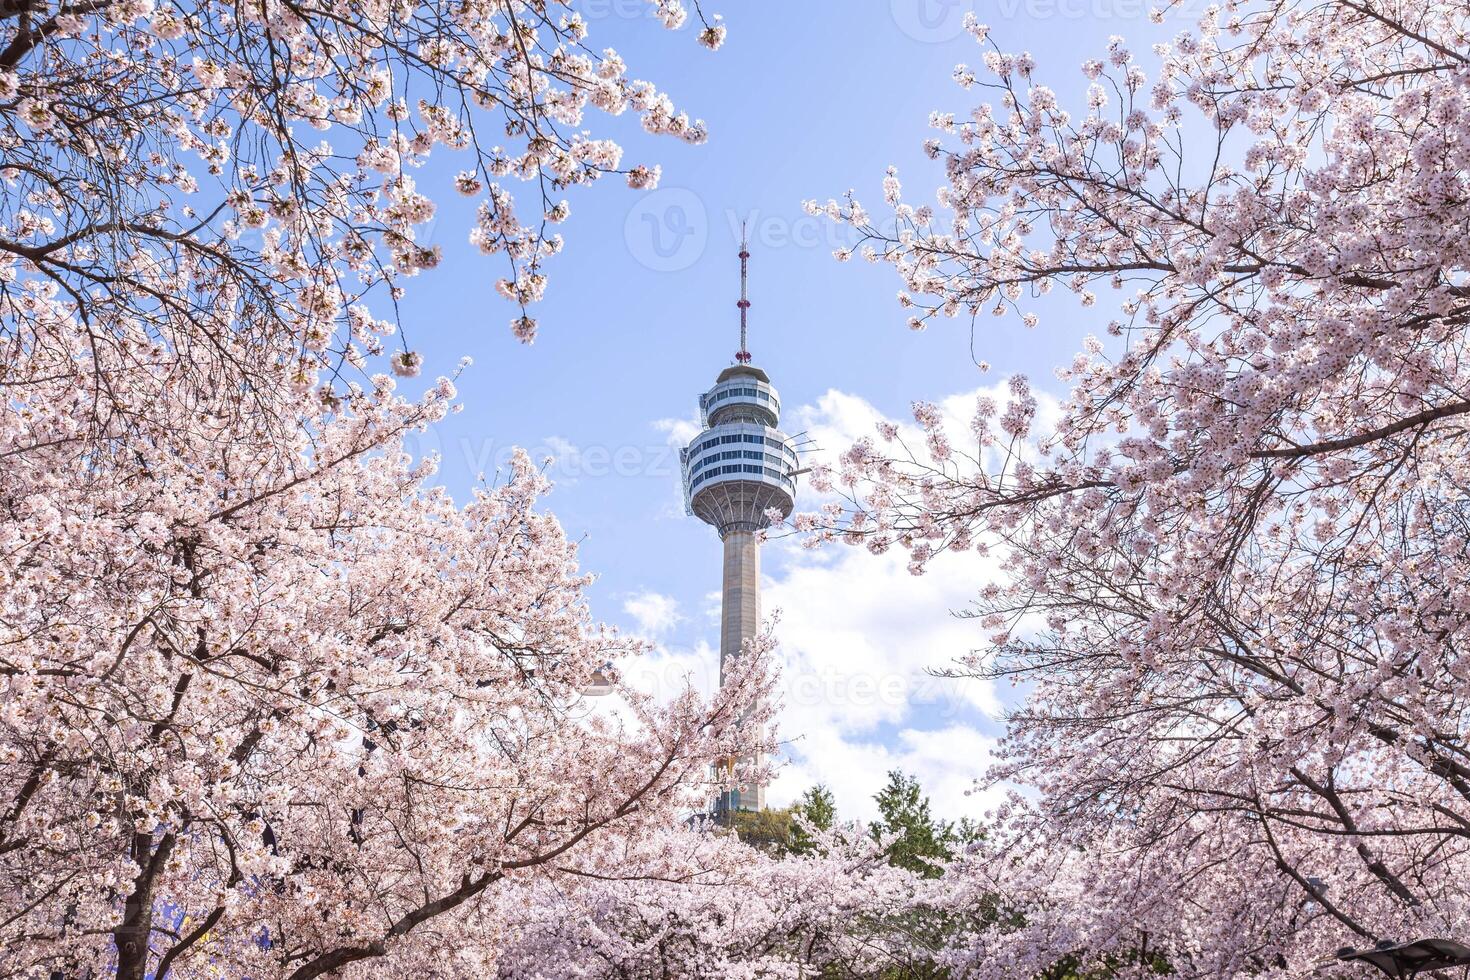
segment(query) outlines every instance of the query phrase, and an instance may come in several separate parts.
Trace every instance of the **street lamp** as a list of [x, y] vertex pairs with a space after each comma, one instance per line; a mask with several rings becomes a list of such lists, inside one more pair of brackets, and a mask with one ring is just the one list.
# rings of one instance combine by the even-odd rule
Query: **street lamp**
[[1372, 949], [1360, 950], [1353, 947], [1344, 947], [1338, 950], [1336, 958], [1341, 961], [1361, 961], [1375, 966], [1386, 975], [1397, 980], [1407, 980], [1422, 972], [1460, 966], [1470, 967], [1470, 948], [1455, 941], [1446, 939], [1422, 939], [1397, 945], [1390, 940], [1379, 941]]

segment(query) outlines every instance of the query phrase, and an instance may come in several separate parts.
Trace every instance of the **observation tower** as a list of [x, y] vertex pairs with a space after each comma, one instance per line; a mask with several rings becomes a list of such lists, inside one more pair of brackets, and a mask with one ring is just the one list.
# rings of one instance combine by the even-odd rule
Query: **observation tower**
[[[743, 239], [741, 245], [740, 345], [734, 364], [724, 369], [699, 400], [703, 430], [680, 452], [687, 511], [716, 529], [723, 543], [723, 578], [720, 647], [720, 677], [723, 685], [728, 666], [740, 655], [743, 643], [757, 634], [760, 622], [758, 531], [770, 525], [766, 512], [774, 508], [784, 517], [792, 512], [799, 458], [792, 440], [779, 429], [780, 399], [766, 372], [754, 366], [747, 345], [747, 316], [750, 305], [747, 290], [749, 252]], [[736, 810], [756, 811], [764, 808], [764, 786], [730, 788], [715, 801], [716, 815]]]

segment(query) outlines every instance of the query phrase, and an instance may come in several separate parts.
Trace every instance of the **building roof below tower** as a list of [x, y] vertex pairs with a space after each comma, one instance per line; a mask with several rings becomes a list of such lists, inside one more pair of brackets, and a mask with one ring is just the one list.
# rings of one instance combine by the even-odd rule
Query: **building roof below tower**
[[766, 373], [761, 369], [748, 365], [734, 365], [724, 369], [718, 377], [716, 383], [721, 383], [736, 377], [750, 377], [769, 384], [770, 380]]

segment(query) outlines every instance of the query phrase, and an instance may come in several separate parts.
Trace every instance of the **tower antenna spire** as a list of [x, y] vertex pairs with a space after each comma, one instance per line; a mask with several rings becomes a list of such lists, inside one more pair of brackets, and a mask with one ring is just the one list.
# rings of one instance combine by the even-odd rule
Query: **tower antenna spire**
[[741, 270], [741, 285], [740, 298], [737, 305], [740, 311], [740, 348], [736, 355], [736, 360], [742, 364], [748, 364], [752, 360], [747, 345], [748, 328], [747, 323], [747, 312], [750, 306], [747, 290], [749, 256], [745, 222], [742, 222], [741, 248], [739, 254]]

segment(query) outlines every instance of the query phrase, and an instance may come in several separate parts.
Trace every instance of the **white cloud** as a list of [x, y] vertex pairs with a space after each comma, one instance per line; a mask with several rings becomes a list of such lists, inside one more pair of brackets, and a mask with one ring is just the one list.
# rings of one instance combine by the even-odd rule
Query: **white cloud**
[[697, 418], [666, 418], [653, 421], [652, 426], [656, 431], [665, 433], [669, 445], [680, 448], [686, 446], [702, 430]]
[[900, 733], [902, 768], [916, 776], [931, 796], [936, 814], [950, 818], [966, 815], [977, 818], [1000, 801], [1001, 792], [992, 790], [975, 792], [975, 783], [992, 761], [995, 739], [985, 736], [968, 726], [956, 725], [934, 730], [906, 729]]
[[628, 597], [623, 604], [624, 611], [635, 619], [639, 633], [650, 638], [658, 637], [668, 632], [683, 619], [677, 600], [670, 596], [651, 591], [645, 591]]
[[995, 741], [967, 725], [952, 725], [932, 730], [903, 729], [893, 743], [849, 740], [831, 732], [818, 732], [809, 743], [809, 752], [794, 757], [779, 773], [767, 794], [771, 806], [786, 806], [814, 784], [821, 783], [832, 791], [840, 817], [872, 821], [878, 815], [874, 797], [886, 783], [888, 771], [897, 769], [915, 777], [931, 800], [931, 811], [940, 818], [955, 820], [962, 816], [979, 818], [1000, 800], [997, 791], [973, 791], [989, 764]]
[[831, 545], [814, 560], [782, 539], [767, 548], [786, 546], [789, 562], [783, 574], [768, 579], [762, 592], [765, 607], [782, 615], [778, 632], [786, 665], [788, 697], [799, 720], [849, 733], [864, 733], [884, 724], [900, 724], [918, 709], [929, 719], [947, 721], [969, 710], [996, 715], [1000, 708], [988, 683], [935, 678], [929, 671], [947, 666], [968, 654], [980, 638], [974, 622], [954, 615], [972, 601], [979, 587], [996, 573], [992, 560], [969, 554], [940, 556], [923, 577], [909, 574], [904, 554], [897, 550], [878, 556], [842, 545]]
[[623, 679], [633, 689], [653, 696], [659, 703], [667, 703], [690, 686], [702, 696], [709, 697], [719, 686], [718, 651], [702, 640], [691, 647], [677, 647], [661, 645], [644, 655], [622, 665]]
[[559, 459], [568, 459], [577, 457], [579, 450], [569, 439], [556, 435], [551, 435], [546, 437], [544, 441], [548, 449]]
[[[702, 428], [697, 418], [662, 418], [651, 423], [653, 429], [664, 434], [668, 446], [673, 453], [676, 463], [678, 451], [686, 447]], [[682, 519], [686, 517], [682, 473], [676, 470], [675, 477], [671, 482], [672, 496], [667, 505], [661, 508], [660, 517]]]
[[[896, 767], [918, 778], [942, 817], [979, 816], [995, 799], [967, 795], [991, 763], [992, 736], [1004, 707], [992, 684], [984, 680], [935, 678], [930, 671], [950, 665], [983, 641], [976, 622], [955, 615], [969, 607], [983, 585], [998, 575], [997, 559], [972, 553], [947, 553], [934, 558], [924, 576], [912, 576], [901, 548], [878, 556], [836, 543], [814, 551], [802, 548], [796, 539], [777, 537], [766, 545], [765, 558], [774, 571], [764, 582], [764, 607], [779, 611], [784, 702], [778, 721], [790, 761], [769, 791], [772, 804], [784, 805], [817, 781], [831, 787], [843, 814], [870, 820], [877, 812], [872, 798]], [[831, 389], [814, 403], [788, 412], [787, 432], [805, 432], [814, 447], [806, 462], [831, 462], [857, 439], [873, 435], [884, 414], [859, 396]], [[957, 447], [962, 446], [979, 397], [990, 397], [1003, 407], [1010, 396], [1005, 382], [945, 398], [938, 403]], [[1047, 431], [1057, 418], [1057, 401], [1038, 391], [1038, 430]], [[902, 426], [904, 439], [922, 452], [923, 439], [911, 422]], [[804, 485], [797, 507], [814, 508], [822, 499]]]
[[967, 605], [982, 582], [995, 572], [990, 560], [974, 555], [942, 555], [924, 577], [911, 576], [902, 553], [872, 554], [837, 544], [816, 552], [805, 552], [786, 539], [768, 543], [768, 554], [779, 548], [786, 568], [765, 580], [763, 599], [767, 609], [780, 612], [778, 656], [782, 665], [782, 705], [777, 721], [790, 763], [769, 791], [772, 805], [783, 805], [817, 781], [832, 787], [844, 815], [869, 819], [875, 814], [872, 797], [895, 767], [917, 776], [943, 816], [979, 815], [978, 804], [963, 794], [989, 764], [990, 739], [980, 730], [1003, 710], [991, 684], [982, 680], [937, 678], [929, 670], [943, 667], [969, 652], [979, 639], [975, 623], [952, 614]]

